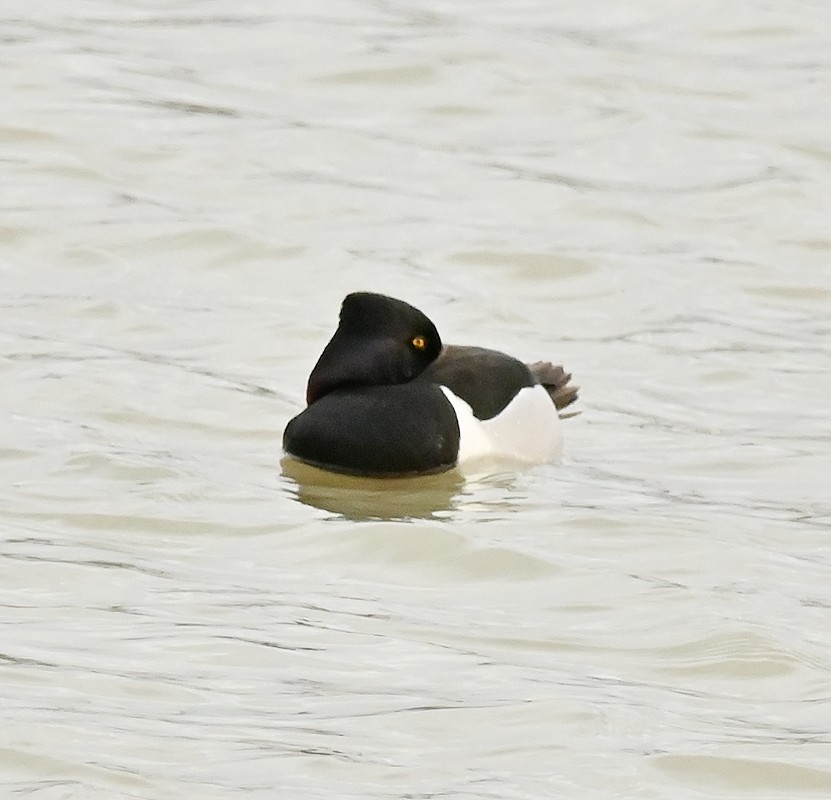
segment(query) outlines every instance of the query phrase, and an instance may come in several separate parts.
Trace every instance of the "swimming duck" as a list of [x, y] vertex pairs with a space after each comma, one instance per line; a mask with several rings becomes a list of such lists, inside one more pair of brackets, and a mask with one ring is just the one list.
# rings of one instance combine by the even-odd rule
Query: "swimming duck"
[[426, 315], [408, 303], [380, 294], [360, 292], [347, 295], [341, 308], [338, 328], [324, 349], [308, 379], [305, 410], [288, 422], [282, 442], [287, 455], [323, 469], [348, 474], [385, 477], [438, 473], [487, 455], [540, 464], [556, 458], [562, 450], [559, 411], [577, 399], [577, 390], [562, 367], [546, 362], [526, 364], [505, 354], [486, 348], [443, 345], [436, 327]]

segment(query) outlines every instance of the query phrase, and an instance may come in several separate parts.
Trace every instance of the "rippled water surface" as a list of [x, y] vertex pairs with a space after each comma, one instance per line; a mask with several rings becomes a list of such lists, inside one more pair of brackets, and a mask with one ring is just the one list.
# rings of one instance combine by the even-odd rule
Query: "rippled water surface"
[[[43, 0], [2, 10], [0, 56], [0, 476], [0, 796], [47, 798], [755, 798], [831, 797], [831, 344], [831, 10], [826, 2], [508, 2], [327, 0], [298, 4], [90, 0], [76, 5]], [[383, 482], [332, 479], [281, 466], [281, 428], [301, 408], [306, 375], [334, 326], [340, 298], [358, 288], [407, 298], [432, 316], [447, 341], [496, 347], [528, 360], [562, 359], [582, 386], [581, 415], [565, 422], [566, 458], [528, 471]]]

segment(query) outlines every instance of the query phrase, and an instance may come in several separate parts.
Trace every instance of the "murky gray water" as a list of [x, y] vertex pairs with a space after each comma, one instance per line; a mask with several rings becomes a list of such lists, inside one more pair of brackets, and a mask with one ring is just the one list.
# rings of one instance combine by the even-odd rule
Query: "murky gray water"
[[[0, 58], [0, 475], [0, 796], [48, 798], [794, 798], [831, 796], [831, 346], [831, 10], [825, 2], [427, 2], [311, 2], [285, 12], [254, 2], [42, 2], [2, 10]], [[305, 377], [334, 325], [340, 298], [354, 288], [389, 292], [424, 308], [449, 341], [495, 346], [527, 359], [561, 358], [583, 387], [582, 415], [567, 422], [564, 463], [464, 482], [452, 475], [399, 483], [321, 482], [280, 470], [281, 427], [301, 407]]]

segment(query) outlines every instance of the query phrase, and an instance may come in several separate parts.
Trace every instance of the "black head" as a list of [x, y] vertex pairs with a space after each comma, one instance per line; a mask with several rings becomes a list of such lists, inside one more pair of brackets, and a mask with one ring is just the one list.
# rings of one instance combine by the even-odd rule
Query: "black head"
[[440, 354], [442, 343], [434, 325], [422, 312], [405, 302], [379, 294], [361, 292], [348, 295], [343, 301], [338, 328], [321, 355], [310, 376], [307, 387], [307, 402], [311, 404], [335, 389], [362, 386], [401, 384], [414, 379]]

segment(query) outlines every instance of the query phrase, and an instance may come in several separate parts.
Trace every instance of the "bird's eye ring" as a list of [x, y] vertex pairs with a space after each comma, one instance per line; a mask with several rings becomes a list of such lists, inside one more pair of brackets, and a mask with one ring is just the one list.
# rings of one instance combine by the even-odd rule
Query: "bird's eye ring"
[[413, 347], [418, 350], [424, 350], [427, 345], [427, 341], [425, 337], [419, 335], [414, 337], [411, 341]]

